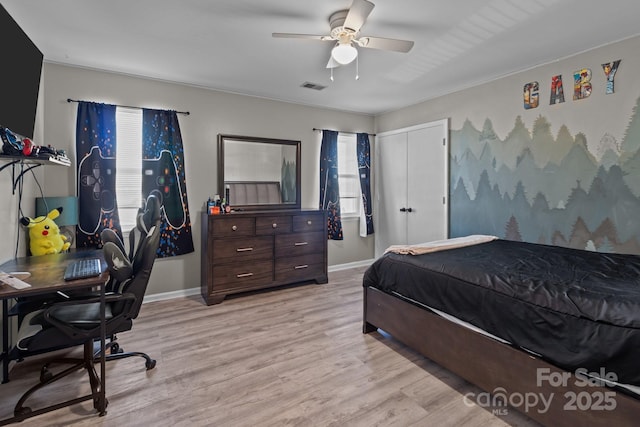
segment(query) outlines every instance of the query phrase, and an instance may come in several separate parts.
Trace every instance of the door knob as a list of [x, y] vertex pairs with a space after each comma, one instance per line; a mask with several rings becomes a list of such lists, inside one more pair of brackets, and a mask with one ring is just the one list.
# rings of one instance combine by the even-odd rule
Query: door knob
[[405, 212], [408, 210], [406, 208], [402, 207], [401, 209], [400, 207], [400, 212]]
[[412, 213], [412, 208], [407, 208], [406, 211], [410, 213], [411, 211]]

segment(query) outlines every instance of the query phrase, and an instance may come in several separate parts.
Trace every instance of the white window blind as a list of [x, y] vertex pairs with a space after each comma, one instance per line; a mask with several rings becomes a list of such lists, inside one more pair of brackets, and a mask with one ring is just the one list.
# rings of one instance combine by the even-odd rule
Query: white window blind
[[118, 203], [118, 211], [123, 233], [128, 233], [136, 224], [136, 215], [142, 203], [142, 176], [141, 172], [142, 166], [142, 110], [133, 108], [117, 107], [116, 112], [117, 141], [116, 158], [116, 195]]
[[358, 168], [356, 144], [356, 134], [351, 134], [339, 133], [338, 138], [338, 165], [341, 217], [359, 217], [361, 206], [361, 192], [358, 172]]

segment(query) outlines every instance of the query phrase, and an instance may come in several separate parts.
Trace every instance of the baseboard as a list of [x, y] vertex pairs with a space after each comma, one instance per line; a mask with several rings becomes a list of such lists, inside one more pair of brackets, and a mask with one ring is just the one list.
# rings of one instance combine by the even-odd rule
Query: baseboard
[[167, 292], [149, 295], [145, 295], [143, 300], [143, 304], [145, 303], [159, 301], [167, 300], [182, 297], [187, 297], [197, 295], [199, 295], [201, 291], [200, 286], [192, 288], [181, 290]]
[[[195, 295], [199, 295], [201, 291], [200, 287], [196, 287], [192, 288], [149, 295], [144, 295], [143, 304], [151, 302], [167, 300], [176, 298], [193, 296]], [[330, 266], [328, 268], [328, 272], [332, 272], [344, 270], [352, 268], [368, 266], [373, 263], [374, 259], [367, 260], [364, 260], [348, 263]]]
[[372, 264], [375, 260], [376, 259], [367, 259], [369, 260], [365, 260], [357, 261], [349, 263], [334, 265], [328, 267], [328, 272], [331, 272], [343, 270], [352, 268], [368, 266]]

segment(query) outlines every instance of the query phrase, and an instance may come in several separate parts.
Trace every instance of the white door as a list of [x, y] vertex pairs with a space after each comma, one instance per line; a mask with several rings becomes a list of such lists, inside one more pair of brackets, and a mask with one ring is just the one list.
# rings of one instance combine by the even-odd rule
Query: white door
[[386, 248], [393, 244], [412, 244], [448, 238], [448, 120], [439, 121], [383, 133], [376, 136], [375, 179], [375, 207], [374, 211], [375, 231], [375, 257], [381, 256]]
[[408, 132], [408, 160], [407, 164], [408, 180], [407, 213], [407, 244], [416, 244], [446, 238], [448, 230], [447, 187], [448, 178], [447, 173], [447, 142], [446, 128], [439, 123], [434, 123], [434, 125]]
[[374, 190], [376, 194], [375, 198], [377, 209], [374, 214], [375, 246], [376, 257], [382, 254], [387, 247], [394, 244], [405, 244], [407, 237], [406, 214], [399, 209], [406, 205], [408, 191], [406, 166], [407, 162], [407, 133], [400, 133], [376, 137], [375, 178], [375, 185]]

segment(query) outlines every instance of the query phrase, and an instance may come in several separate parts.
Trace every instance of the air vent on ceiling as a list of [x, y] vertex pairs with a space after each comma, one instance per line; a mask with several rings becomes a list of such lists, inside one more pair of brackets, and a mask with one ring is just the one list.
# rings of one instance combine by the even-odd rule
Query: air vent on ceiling
[[326, 86], [310, 82], [305, 82], [300, 86], [302, 87], [310, 89], [319, 90], [317, 91], [322, 90], [326, 88]]

